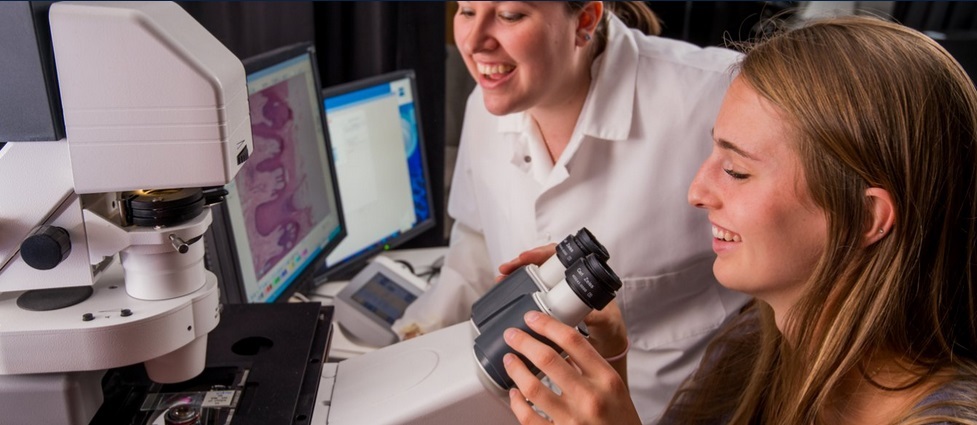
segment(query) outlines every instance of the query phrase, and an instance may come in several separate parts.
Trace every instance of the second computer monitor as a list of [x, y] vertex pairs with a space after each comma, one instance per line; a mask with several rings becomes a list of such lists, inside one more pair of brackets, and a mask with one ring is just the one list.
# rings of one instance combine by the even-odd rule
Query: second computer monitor
[[324, 104], [347, 229], [347, 236], [326, 259], [325, 275], [347, 277], [364, 266], [369, 258], [382, 251], [398, 246], [435, 225], [432, 209], [431, 190], [424, 150], [424, 142], [420, 126], [420, 110], [413, 71], [404, 70], [328, 88], [323, 91]]

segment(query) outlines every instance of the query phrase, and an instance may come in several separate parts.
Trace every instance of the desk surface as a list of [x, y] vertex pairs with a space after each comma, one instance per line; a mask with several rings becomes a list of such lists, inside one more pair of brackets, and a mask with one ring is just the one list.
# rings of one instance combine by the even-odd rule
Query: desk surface
[[[437, 247], [387, 251], [379, 254], [394, 260], [402, 260], [411, 264], [416, 274], [421, 274], [428, 270], [438, 259], [443, 257], [447, 251], [447, 247]], [[348, 337], [338, 326], [333, 326], [334, 330], [331, 344], [328, 355], [330, 361], [339, 361], [360, 355], [378, 348], [362, 345], [352, 341]], [[320, 301], [324, 305], [332, 305], [333, 299], [350, 281], [343, 280], [341, 281], [329, 281], [317, 287], [313, 294], [316, 301]], [[428, 284], [433, 284], [438, 277], [434, 277]]]

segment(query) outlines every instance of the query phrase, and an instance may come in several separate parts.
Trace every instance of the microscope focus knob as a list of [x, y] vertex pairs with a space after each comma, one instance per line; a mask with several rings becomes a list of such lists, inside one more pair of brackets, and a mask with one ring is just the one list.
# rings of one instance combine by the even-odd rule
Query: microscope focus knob
[[67, 258], [71, 250], [70, 234], [64, 229], [59, 227], [43, 225], [23, 241], [20, 247], [21, 258], [30, 266], [39, 270], [48, 270], [55, 267]]

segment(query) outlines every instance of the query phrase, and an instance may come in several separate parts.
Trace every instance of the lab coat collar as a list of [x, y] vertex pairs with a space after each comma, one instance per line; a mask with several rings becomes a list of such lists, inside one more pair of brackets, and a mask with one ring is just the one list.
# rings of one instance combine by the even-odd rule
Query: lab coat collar
[[630, 136], [635, 103], [637, 68], [639, 51], [635, 35], [625, 24], [612, 14], [608, 23], [609, 40], [605, 51], [596, 62], [592, 73], [594, 80], [578, 121], [579, 131], [588, 136], [608, 140], [625, 140]]

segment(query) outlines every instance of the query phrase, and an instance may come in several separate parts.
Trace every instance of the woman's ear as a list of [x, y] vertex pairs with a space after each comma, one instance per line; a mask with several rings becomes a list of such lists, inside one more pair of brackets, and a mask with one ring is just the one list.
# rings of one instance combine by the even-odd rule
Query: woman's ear
[[578, 27], [577, 31], [591, 35], [595, 32], [604, 12], [603, 6], [603, 2], [599, 1], [592, 1], [587, 3], [580, 12], [578, 19]]
[[870, 214], [870, 218], [863, 233], [863, 246], [867, 247], [877, 242], [892, 232], [896, 217], [895, 205], [890, 194], [887, 190], [877, 187], [873, 187], [866, 190], [865, 195]]

